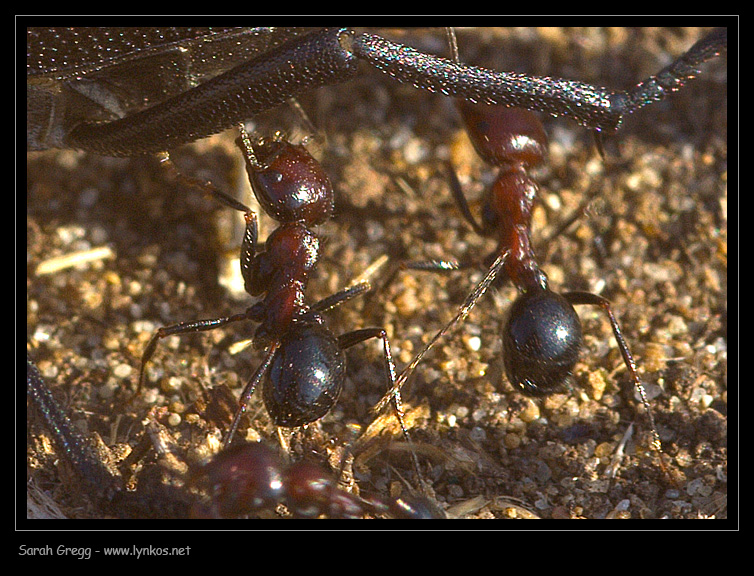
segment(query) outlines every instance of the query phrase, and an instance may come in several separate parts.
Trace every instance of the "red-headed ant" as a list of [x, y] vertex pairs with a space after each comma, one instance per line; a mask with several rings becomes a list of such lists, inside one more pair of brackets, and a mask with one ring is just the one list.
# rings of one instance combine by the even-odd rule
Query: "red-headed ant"
[[[466, 299], [456, 316], [429, 341], [400, 375], [393, 389], [384, 396], [375, 408], [378, 412], [398, 393], [429, 350], [464, 319], [492, 284], [508, 279], [520, 292], [508, 312], [501, 331], [503, 363], [508, 381], [525, 395], [541, 397], [565, 390], [583, 346], [582, 325], [573, 305], [590, 305], [599, 307], [605, 312], [624, 363], [646, 411], [652, 436], [651, 446], [660, 456], [660, 466], [669, 474], [662, 459], [662, 446], [651, 407], [632, 355], [608, 300], [596, 294], [581, 291], [559, 294], [550, 289], [547, 276], [537, 263], [531, 239], [532, 214], [540, 187], [529, 173], [543, 162], [549, 144], [545, 130], [536, 114], [526, 109], [494, 104], [480, 95], [480, 104], [458, 99], [457, 104], [464, 126], [476, 152], [489, 165], [499, 170], [483, 201], [480, 221], [473, 215], [452, 164], [447, 165], [450, 188], [461, 213], [478, 235], [497, 239], [497, 248], [484, 262], [488, 272]], [[662, 94], [679, 89], [694, 67], [713, 53], [700, 42], [686, 54], [652, 79], [637, 87], [637, 94], [655, 83]], [[407, 266], [427, 270], [447, 271], [458, 267], [454, 262], [434, 261]], [[459, 61], [454, 31], [449, 29], [448, 34], [453, 63]], [[649, 97], [641, 99], [642, 105], [653, 101]]]
[[220, 452], [210, 461], [193, 472], [189, 483], [205, 487], [209, 493], [208, 499], [193, 508], [192, 515], [198, 518], [234, 518], [269, 509], [280, 503], [285, 504], [294, 517], [312, 518], [324, 515], [328, 517], [346, 519], [361, 518], [366, 514], [386, 515], [392, 518], [417, 519], [444, 518], [444, 513], [426, 498], [409, 496], [385, 500], [378, 498], [361, 497], [338, 488], [336, 479], [320, 465], [311, 462], [301, 461], [286, 465], [277, 451], [263, 443], [238, 442]]
[[[240, 126], [241, 135], [237, 142], [244, 156], [251, 187], [262, 209], [280, 224], [261, 248], [258, 239], [258, 217], [254, 211], [226, 194], [209, 185], [202, 186], [219, 202], [244, 213], [246, 225], [241, 251], [240, 263], [246, 291], [252, 296], [263, 298], [244, 312], [227, 317], [180, 323], [158, 329], [148, 343], [142, 356], [137, 393], [141, 391], [146, 375], [145, 369], [160, 340], [171, 335], [208, 331], [236, 322], [248, 320], [259, 323], [254, 335], [255, 346], [267, 349], [261, 362], [242, 392], [240, 403], [224, 441], [226, 447], [230, 445], [251, 397], [261, 383], [265, 406], [274, 424], [283, 427], [300, 427], [320, 419], [332, 409], [341, 394], [346, 370], [345, 349], [371, 338], [379, 338], [383, 344], [386, 380], [391, 385], [395, 383], [395, 367], [386, 333], [382, 328], [366, 328], [335, 336], [325, 325], [321, 313], [364, 293], [371, 288], [367, 282], [356, 284], [310, 305], [306, 301], [307, 283], [320, 258], [320, 241], [311, 228], [331, 218], [334, 206], [333, 188], [328, 176], [303, 145], [294, 145], [279, 136], [253, 144], [244, 127]], [[400, 419], [400, 399], [396, 396], [395, 405]]]

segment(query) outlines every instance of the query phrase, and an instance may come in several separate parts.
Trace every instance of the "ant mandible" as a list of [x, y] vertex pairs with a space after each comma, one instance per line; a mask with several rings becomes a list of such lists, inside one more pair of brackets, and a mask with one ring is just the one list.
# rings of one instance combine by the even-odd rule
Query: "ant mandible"
[[[531, 240], [531, 218], [539, 187], [528, 171], [543, 163], [548, 145], [547, 134], [539, 118], [531, 111], [521, 108], [474, 103], [458, 99], [457, 106], [467, 133], [477, 154], [488, 164], [499, 169], [495, 180], [486, 192], [480, 222], [473, 215], [452, 164], [448, 161], [447, 168], [451, 191], [462, 214], [478, 235], [497, 239], [497, 249], [486, 259], [487, 273], [467, 298], [457, 315], [421, 350], [399, 376], [393, 389], [380, 400], [375, 410], [380, 410], [400, 390], [423, 357], [440, 339], [465, 318], [493, 282], [508, 278], [519, 291], [502, 327], [503, 360], [507, 379], [526, 396], [546, 396], [562, 390], [571, 375], [582, 348], [582, 326], [574, 305], [591, 305], [600, 307], [607, 316], [624, 362], [647, 413], [652, 435], [652, 448], [661, 454], [661, 443], [647, 395], [637, 371], [635, 362], [608, 300], [593, 293], [577, 291], [558, 294], [549, 287], [547, 275], [538, 265]], [[418, 264], [415, 268], [441, 270], [458, 269], [456, 262], [435, 261]], [[447, 30], [453, 61], [459, 61], [454, 32]]]
[[[365, 328], [335, 336], [325, 324], [322, 313], [368, 291], [371, 287], [365, 280], [308, 306], [305, 293], [309, 276], [316, 267], [319, 257], [319, 239], [311, 228], [331, 218], [334, 207], [333, 187], [322, 167], [309, 153], [303, 144], [295, 145], [278, 136], [253, 144], [242, 124], [237, 144], [244, 155], [246, 167], [253, 192], [263, 210], [279, 224], [261, 248], [258, 241], [258, 220], [255, 212], [225, 193], [205, 183], [181, 176], [186, 181], [207, 191], [216, 200], [229, 207], [243, 212], [246, 224], [241, 249], [240, 265], [246, 291], [252, 296], [263, 298], [244, 312], [226, 317], [179, 323], [157, 329], [142, 354], [137, 395], [142, 388], [146, 375], [145, 368], [155, 351], [159, 341], [167, 336], [212, 330], [238, 321], [249, 320], [259, 323], [254, 335], [254, 346], [266, 349], [263, 359], [243, 390], [236, 413], [224, 441], [225, 448], [229, 446], [256, 387], [263, 382], [263, 401], [273, 424], [283, 427], [300, 427], [320, 419], [333, 408], [342, 390], [346, 372], [345, 349], [371, 338], [379, 338], [383, 344], [386, 374], [390, 387], [396, 383], [396, 370], [386, 332], [380, 328]], [[401, 412], [400, 399], [396, 394], [394, 403], [403, 431], [407, 435]], [[178, 173], [165, 155], [165, 166]]]

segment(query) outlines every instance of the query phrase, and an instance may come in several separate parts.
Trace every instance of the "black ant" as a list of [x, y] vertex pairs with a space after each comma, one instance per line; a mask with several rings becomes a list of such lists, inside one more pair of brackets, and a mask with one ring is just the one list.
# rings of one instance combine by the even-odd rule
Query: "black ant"
[[280, 503], [285, 504], [295, 517], [312, 518], [324, 515], [331, 518], [351, 519], [360, 518], [367, 514], [386, 515], [392, 518], [419, 519], [445, 518], [444, 513], [425, 498], [410, 496], [384, 500], [374, 497], [361, 497], [338, 488], [337, 481], [320, 465], [304, 460], [286, 465], [277, 451], [263, 443], [238, 442], [226, 448], [192, 474], [188, 483], [208, 488], [210, 496], [208, 501], [194, 506], [192, 516], [200, 518], [232, 518], [246, 515], [271, 508]]
[[[257, 215], [248, 207], [213, 187], [189, 180], [206, 189], [217, 201], [244, 213], [246, 223], [240, 261], [246, 291], [251, 295], [264, 297], [244, 312], [226, 317], [181, 323], [160, 328], [153, 335], [142, 355], [137, 394], [142, 388], [146, 375], [145, 368], [154, 353], [159, 340], [171, 335], [212, 330], [238, 321], [249, 320], [259, 323], [254, 336], [255, 346], [267, 348], [261, 363], [243, 390], [236, 413], [224, 441], [226, 447], [230, 445], [251, 397], [259, 384], [263, 383], [263, 400], [272, 422], [281, 427], [300, 427], [320, 419], [333, 408], [341, 392], [345, 378], [346, 364], [344, 350], [368, 339], [379, 338], [383, 344], [387, 380], [392, 387], [396, 379], [396, 371], [386, 331], [380, 328], [366, 328], [335, 336], [325, 324], [322, 313], [368, 291], [371, 285], [365, 281], [344, 289], [311, 305], [306, 304], [306, 284], [319, 259], [319, 239], [311, 229], [330, 218], [334, 207], [333, 188], [328, 176], [303, 145], [294, 145], [279, 136], [253, 144], [242, 125], [241, 135], [236, 141], [243, 154], [252, 189], [263, 210], [280, 224], [270, 235], [263, 248], [259, 245]], [[400, 400], [396, 395], [395, 408], [400, 413]]]

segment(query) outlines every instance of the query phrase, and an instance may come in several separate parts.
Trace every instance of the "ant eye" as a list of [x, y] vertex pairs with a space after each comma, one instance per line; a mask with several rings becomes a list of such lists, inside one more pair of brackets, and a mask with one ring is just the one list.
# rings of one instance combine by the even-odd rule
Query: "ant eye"
[[535, 396], [551, 394], [563, 386], [578, 358], [582, 342], [582, 333], [580, 320], [574, 308], [564, 297], [549, 290], [542, 291], [537, 290], [520, 295], [512, 306], [503, 329], [503, 351], [505, 368], [509, 380], [525, 394]]

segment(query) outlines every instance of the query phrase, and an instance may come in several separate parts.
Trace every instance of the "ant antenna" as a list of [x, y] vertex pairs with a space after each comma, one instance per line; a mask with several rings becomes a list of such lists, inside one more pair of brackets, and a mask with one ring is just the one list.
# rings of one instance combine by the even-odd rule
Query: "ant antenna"
[[428, 344], [422, 349], [404, 369], [398, 377], [395, 384], [374, 408], [374, 412], [379, 412], [393, 399], [399, 397], [400, 391], [423, 358], [439, 340], [452, 330], [466, 318], [479, 300], [491, 285], [506, 262], [509, 253], [507, 251], [498, 256], [485, 275], [466, 299], [454, 318], [432, 338]]

